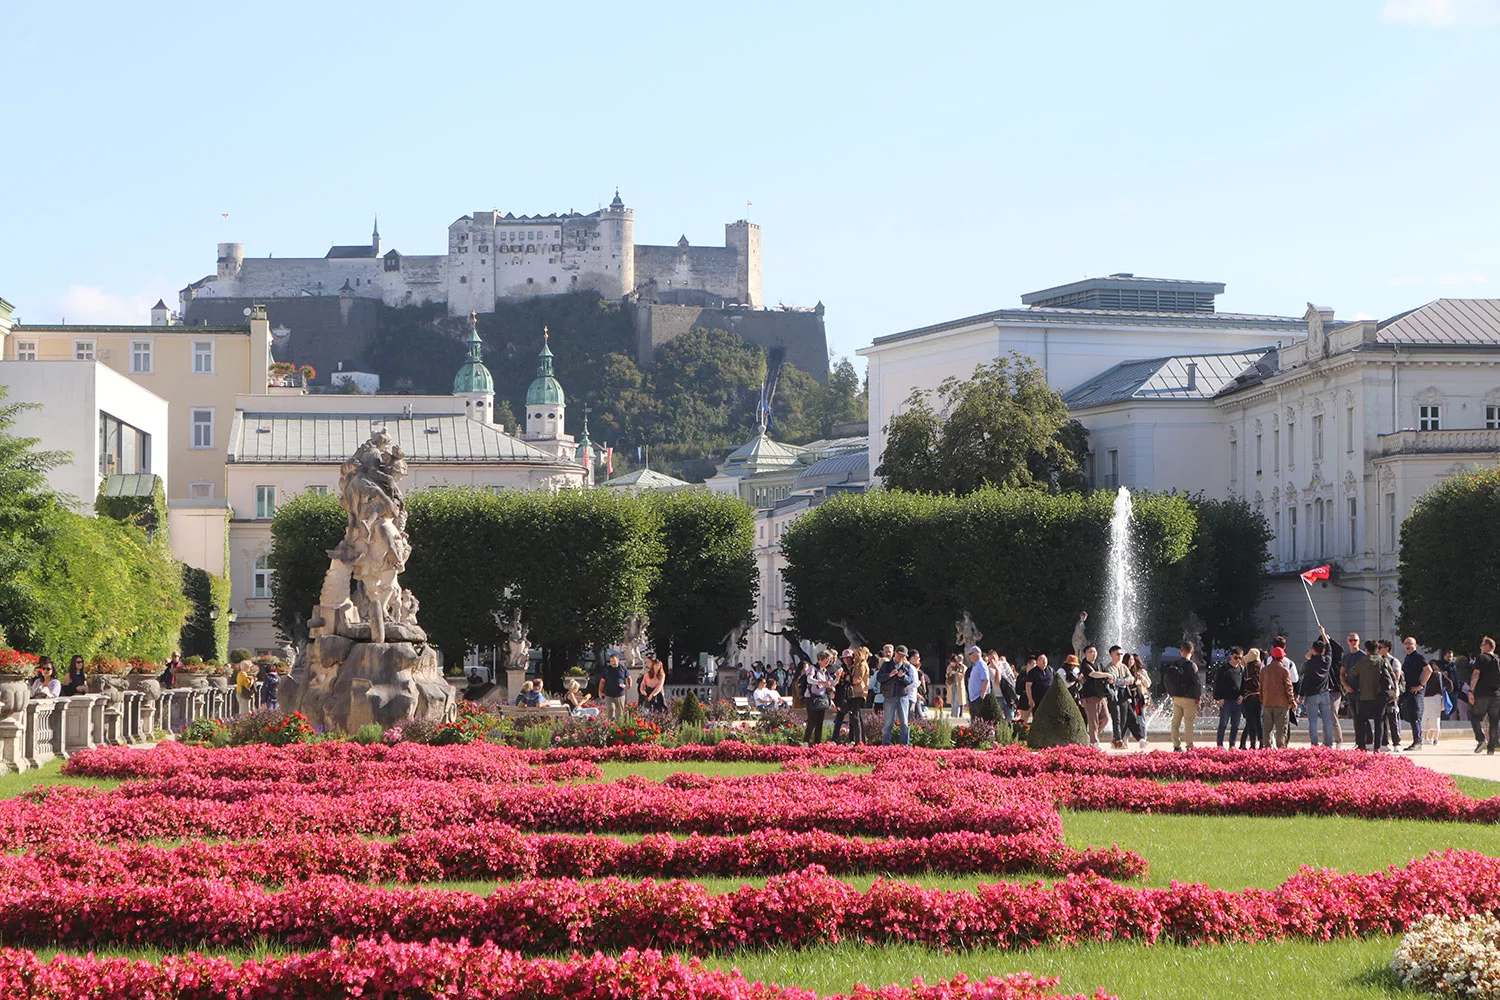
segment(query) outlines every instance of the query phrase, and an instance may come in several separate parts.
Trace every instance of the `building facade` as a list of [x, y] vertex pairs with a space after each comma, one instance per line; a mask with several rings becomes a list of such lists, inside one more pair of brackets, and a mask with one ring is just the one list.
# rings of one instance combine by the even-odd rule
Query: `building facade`
[[543, 295], [592, 290], [614, 300], [638, 294], [649, 300], [695, 304], [736, 303], [756, 310], [762, 306], [760, 227], [743, 219], [726, 225], [723, 247], [692, 247], [684, 236], [674, 247], [635, 244], [633, 212], [616, 193], [610, 205], [593, 212], [518, 216], [489, 209], [463, 216], [449, 225], [444, 254], [407, 256], [392, 248], [383, 252], [377, 222], [368, 245], [335, 245], [319, 258], [247, 257], [241, 243], [219, 243], [215, 272], [191, 284], [180, 293], [182, 315], [188, 315], [194, 300], [217, 298], [271, 299], [304, 296], [342, 296], [378, 300], [393, 306], [446, 302], [450, 315], [494, 311], [496, 298]]
[[1045, 371], [1049, 384], [1060, 391], [1069, 390], [1123, 362], [1180, 354], [1245, 351], [1302, 335], [1303, 323], [1294, 317], [1222, 313], [1215, 311], [1215, 297], [1225, 289], [1220, 283], [1155, 279], [1117, 273], [1022, 295], [1023, 308], [1000, 310], [879, 337], [857, 353], [867, 359], [872, 467], [878, 468], [885, 444], [885, 429], [914, 390], [933, 391], [946, 378], [969, 379], [978, 365], [988, 364], [1016, 352], [1031, 359]]

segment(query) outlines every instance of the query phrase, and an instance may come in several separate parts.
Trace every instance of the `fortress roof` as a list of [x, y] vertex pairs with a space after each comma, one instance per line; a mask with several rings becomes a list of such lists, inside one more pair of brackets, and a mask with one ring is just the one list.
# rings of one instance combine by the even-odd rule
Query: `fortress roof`
[[333, 245], [325, 256], [325, 259], [350, 259], [373, 258], [377, 257], [377, 249], [374, 245], [360, 246], [349, 246]]

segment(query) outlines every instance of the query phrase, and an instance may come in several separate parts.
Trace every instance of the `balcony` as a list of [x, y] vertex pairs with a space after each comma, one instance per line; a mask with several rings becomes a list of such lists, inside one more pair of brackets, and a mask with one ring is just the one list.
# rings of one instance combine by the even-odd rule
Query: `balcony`
[[1408, 455], [1485, 454], [1500, 454], [1500, 429], [1454, 429], [1450, 430], [1405, 430], [1380, 436], [1381, 456]]

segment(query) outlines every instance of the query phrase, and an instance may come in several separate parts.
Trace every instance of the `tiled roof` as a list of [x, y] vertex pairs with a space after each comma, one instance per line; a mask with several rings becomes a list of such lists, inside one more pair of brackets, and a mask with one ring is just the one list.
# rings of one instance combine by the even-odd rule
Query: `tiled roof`
[[776, 442], [763, 432], [759, 432], [756, 436], [729, 455], [720, 470], [723, 475], [750, 476], [759, 473], [789, 468], [798, 464], [805, 449]]
[[342, 462], [370, 437], [372, 427], [382, 427], [406, 454], [408, 461], [419, 463], [513, 462], [556, 464], [561, 460], [489, 425], [462, 415], [448, 414], [380, 417], [367, 414], [297, 414], [238, 412], [234, 419], [228, 449], [229, 463], [309, 463]]
[[347, 259], [376, 258], [378, 249], [372, 245], [357, 246], [343, 245], [333, 245], [325, 256], [325, 259]]
[[1483, 346], [1500, 346], [1500, 299], [1440, 299], [1383, 321], [1378, 325], [1376, 339], [1378, 343], [1389, 344]]
[[[1176, 356], [1120, 363], [1062, 395], [1071, 410], [1130, 400], [1210, 400], [1250, 367], [1270, 353], [1271, 348], [1245, 352]], [[1196, 365], [1190, 375], [1188, 364]]]
[[865, 450], [823, 459], [810, 466], [797, 477], [797, 488], [804, 488], [804, 481], [816, 479], [826, 479], [832, 482], [867, 482], [869, 478], [869, 452]]

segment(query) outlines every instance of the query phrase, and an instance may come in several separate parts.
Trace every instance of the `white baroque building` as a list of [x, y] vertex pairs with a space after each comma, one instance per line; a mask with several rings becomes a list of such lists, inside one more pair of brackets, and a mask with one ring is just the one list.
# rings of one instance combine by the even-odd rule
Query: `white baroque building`
[[1334, 575], [1314, 593], [1323, 622], [1333, 632], [1354, 629], [1368, 636], [1394, 636], [1398, 603], [1399, 527], [1420, 495], [1443, 478], [1500, 462], [1500, 300], [1442, 299], [1383, 321], [1336, 321], [1331, 310], [1309, 305], [1298, 337], [1287, 344], [1237, 353], [1176, 355], [1117, 365], [1078, 384], [1064, 396], [1075, 416], [1089, 428], [1095, 486], [1158, 490], [1178, 489], [1245, 498], [1264, 513], [1273, 530], [1271, 596], [1261, 609], [1269, 632], [1283, 632], [1300, 644], [1317, 631], [1298, 573], [1328, 562]]

